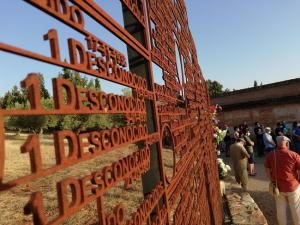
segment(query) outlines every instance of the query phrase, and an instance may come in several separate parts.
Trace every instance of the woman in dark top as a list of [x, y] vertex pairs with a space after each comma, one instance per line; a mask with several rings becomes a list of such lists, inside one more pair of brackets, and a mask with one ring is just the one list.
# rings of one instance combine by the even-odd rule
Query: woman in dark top
[[256, 174], [254, 166], [254, 154], [253, 149], [254, 143], [251, 139], [250, 136], [250, 132], [251, 131], [247, 130], [246, 134], [243, 136], [246, 142], [245, 145], [245, 147], [247, 151], [250, 156], [250, 158], [248, 158], [249, 168], [249, 175], [251, 176], [255, 176]]
[[224, 140], [226, 147], [225, 149], [226, 157], [229, 157], [229, 151], [231, 143], [232, 143], [230, 134], [229, 130], [227, 130], [226, 135], [224, 139]]

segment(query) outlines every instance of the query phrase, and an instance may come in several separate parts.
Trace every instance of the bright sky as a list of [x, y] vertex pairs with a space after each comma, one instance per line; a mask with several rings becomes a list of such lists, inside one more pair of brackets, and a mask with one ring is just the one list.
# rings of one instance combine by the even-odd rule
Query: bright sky
[[186, 0], [188, 10], [190, 26], [197, 46], [199, 60], [206, 79], [211, 79], [220, 81], [226, 88], [237, 89], [252, 87], [255, 80], [264, 84], [300, 77], [300, 0]]
[[[217, 80], [223, 84], [225, 88], [238, 89], [253, 86], [254, 79], [265, 84], [298, 77], [300, 73], [300, 66], [298, 62], [300, 54], [300, 0], [253, 0], [249, 1], [243, 0], [186, 0], [191, 30], [198, 50], [198, 56], [200, 64], [206, 79]], [[43, 35], [51, 28], [57, 28], [59, 35], [62, 58], [68, 58], [66, 43], [67, 38], [72, 37], [83, 42], [83, 36], [24, 2], [19, 0], [11, 0], [1, 2], [0, 15], [0, 41], [50, 56], [49, 44], [42, 39]], [[28, 72], [41, 72], [45, 75], [46, 84], [50, 89], [51, 79], [60, 71], [59, 67], [52, 66], [9, 54], [0, 52], [0, 96], [25, 77]], [[126, 46], [94, 22], [86, 17], [86, 29], [95, 33], [98, 37], [114, 46], [126, 55]], [[120, 23], [122, 24], [121, 10], [119, 0], [95, 0]], [[102, 88], [108, 92], [112, 90], [119, 91], [122, 87], [117, 88], [109, 82], [102, 82]]]

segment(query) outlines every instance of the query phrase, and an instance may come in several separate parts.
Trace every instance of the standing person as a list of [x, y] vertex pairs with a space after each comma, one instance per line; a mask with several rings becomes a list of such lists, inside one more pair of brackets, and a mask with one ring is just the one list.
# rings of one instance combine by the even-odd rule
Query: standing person
[[244, 124], [242, 123], [243, 124], [239, 124], [238, 128], [239, 126], [239, 132], [241, 136], [243, 133], [244, 128]]
[[233, 136], [234, 142], [238, 142], [237, 141], [240, 137], [240, 128], [238, 127], [234, 127], [234, 132]]
[[275, 129], [275, 133], [276, 137], [279, 136], [283, 136], [284, 134], [284, 127], [282, 122], [278, 122], [276, 128]]
[[233, 165], [235, 176], [237, 183], [241, 184], [242, 188], [245, 190], [247, 190], [248, 179], [247, 164], [247, 160], [250, 156], [249, 155], [244, 147], [245, 141], [243, 138], [239, 138], [236, 143], [232, 144], [230, 147], [230, 157]]
[[272, 153], [267, 155], [264, 165], [265, 167], [266, 173], [271, 182], [276, 184], [279, 190], [279, 196], [275, 197], [277, 213], [277, 219], [279, 225], [287, 225], [287, 217], [286, 212], [287, 208], [287, 204], [289, 205], [293, 220], [294, 225], [300, 225], [300, 185], [299, 181], [300, 167], [300, 156], [296, 153], [288, 149], [290, 139], [284, 136], [277, 136], [276, 140], [277, 144], [277, 150]]
[[286, 121], [282, 121], [283, 133], [285, 137], [286, 135], [289, 139], [289, 129], [287, 125]]
[[297, 128], [297, 121], [295, 121], [292, 123], [292, 127], [289, 134], [291, 141], [291, 145], [290, 149], [294, 151], [295, 151], [295, 143], [297, 138], [294, 133], [296, 128]]
[[241, 132], [243, 135], [247, 135], [246, 134], [249, 129], [246, 121], [244, 121], [244, 124], [243, 122]]
[[224, 139], [225, 144], [226, 148], [225, 146], [225, 151], [226, 157], [229, 157], [229, 151], [231, 143], [231, 137], [229, 129], [227, 129], [226, 135]]
[[245, 139], [245, 148], [250, 157], [248, 158], [249, 170], [249, 175], [251, 176], [255, 176], [256, 174], [254, 166], [254, 153], [253, 149], [254, 143], [251, 139], [250, 136], [250, 131], [248, 131], [250, 130], [246, 131], [246, 133], [243, 138]]
[[298, 121], [297, 124], [295, 128], [293, 129], [292, 134], [294, 138], [295, 151], [299, 154], [300, 154], [300, 124]]
[[265, 149], [264, 148], [265, 154], [267, 154], [275, 149], [276, 144], [275, 143], [273, 140], [271, 133], [271, 129], [270, 127], [266, 127], [265, 130], [264, 135], [263, 133], [263, 138]]
[[263, 135], [263, 131], [262, 126], [258, 123], [260, 122], [255, 122], [255, 126], [254, 131], [256, 137], [257, 153], [259, 157], [263, 156], [264, 154], [264, 150]]

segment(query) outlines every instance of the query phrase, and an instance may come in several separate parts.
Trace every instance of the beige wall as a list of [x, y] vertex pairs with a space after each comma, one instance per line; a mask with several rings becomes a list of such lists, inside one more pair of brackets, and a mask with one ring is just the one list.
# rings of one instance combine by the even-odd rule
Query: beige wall
[[276, 105], [264, 106], [247, 109], [236, 110], [224, 112], [220, 112], [218, 115], [220, 122], [228, 125], [229, 126], [233, 126], [238, 125], [246, 121], [249, 125], [253, 125], [257, 121], [258, 121], [266, 126], [274, 127], [278, 121], [288, 121], [286, 122], [300, 121], [300, 104], [287, 104], [285, 105]]

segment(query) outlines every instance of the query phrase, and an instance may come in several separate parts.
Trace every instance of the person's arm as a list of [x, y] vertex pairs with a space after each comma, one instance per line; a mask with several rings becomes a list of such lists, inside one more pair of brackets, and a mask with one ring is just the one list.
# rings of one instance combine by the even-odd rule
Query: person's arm
[[267, 135], [266, 138], [267, 142], [275, 146], [276, 145], [274, 141], [273, 140], [271, 135]]
[[295, 129], [292, 133], [293, 136], [297, 138], [300, 138], [300, 136], [296, 134], [296, 130]]
[[246, 140], [249, 145], [254, 146], [254, 142], [249, 138], [251, 137], [245, 136]]
[[296, 138], [300, 138], [300, 136], [296, 134], [296, 130], [298, 129], [292, 129], [291, 134], [291, 135]]
[[242, 155], [245, 157], [250, 158], [250, 156], [247, 151], [243, 146], [241, 146], [242, 150]]
[[296, 169], [298, 176], [298, 180], [300, 183], [300, 157], [297, 153], [296, 156]]

